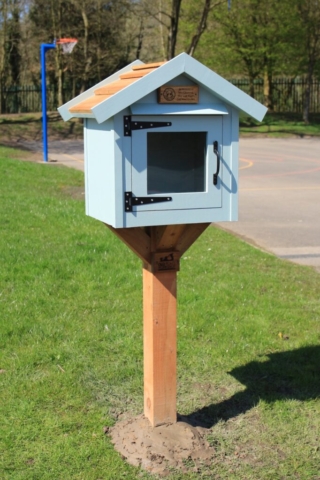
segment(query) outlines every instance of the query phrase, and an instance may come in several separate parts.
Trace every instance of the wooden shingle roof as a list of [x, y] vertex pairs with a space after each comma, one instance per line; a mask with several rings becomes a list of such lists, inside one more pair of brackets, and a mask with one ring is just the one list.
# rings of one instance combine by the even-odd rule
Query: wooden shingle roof
[[94, 90], [94, 95], [69, 108], [70, 113], [79, 113], [88, 114], [92, 113], [92, 108], [121, 90], [135, 82], [153, 71], [166, 62], [157, 62], [159, 63], [142, 64], [133, 66], [131, 71], [119, 75], [119, 79]]

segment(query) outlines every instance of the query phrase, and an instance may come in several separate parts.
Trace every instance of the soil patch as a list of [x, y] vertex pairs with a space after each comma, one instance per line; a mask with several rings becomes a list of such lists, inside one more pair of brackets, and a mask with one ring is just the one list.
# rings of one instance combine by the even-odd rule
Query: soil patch
[[116, 450], [125, 458], [127, 462], [135, 466], [139, 466], [150, 473], [162, 476], [169, 474], [172, 469], [176, 469], [186, 473], [190, 471], [199, 472], [204, 466], [209, 465], [216, 452], [207, 440], [207, 435], [212, 431], [206, 428], [198, 426], [193, 426], [185, 421], [183, 416], [176, 424], [164, 425], [153, 428], [144, 415], [140, 415], [134, 418], [123, 420], [110, 429], [109, 433]]

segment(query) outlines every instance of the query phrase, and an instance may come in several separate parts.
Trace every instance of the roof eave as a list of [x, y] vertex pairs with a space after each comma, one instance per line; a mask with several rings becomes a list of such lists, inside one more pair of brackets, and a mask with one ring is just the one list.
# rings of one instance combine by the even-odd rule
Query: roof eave
[[205, 88], [220, 99], [254, 118], [259, 121], [263, 119], [268, 109], [263, 105], [222, 77], [203, 65], [193, 58], [187, 55], [185, 62], [185, 74], [195, 80]]

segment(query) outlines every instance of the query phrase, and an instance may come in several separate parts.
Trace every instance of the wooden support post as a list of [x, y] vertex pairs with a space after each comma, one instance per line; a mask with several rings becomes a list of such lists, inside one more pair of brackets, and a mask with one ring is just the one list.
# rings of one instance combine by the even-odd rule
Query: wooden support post
[[176, 271], [154, 273], [144, 266], [143, 271], [143, 301], [144, 323], [144, 414], [149, 420], [152, 426], [176, 422], [176, 322]]
[[177, 422], [176, 401], [176, 365], [177, 321], [177, 274], [181, 255], [190, 247], [210, 224], [172, 225], [140, 228], [118, 229], [108, 226], [143, 262], [143, 299], [144, 333], [144, 414], [149, 420], [152, 426]]

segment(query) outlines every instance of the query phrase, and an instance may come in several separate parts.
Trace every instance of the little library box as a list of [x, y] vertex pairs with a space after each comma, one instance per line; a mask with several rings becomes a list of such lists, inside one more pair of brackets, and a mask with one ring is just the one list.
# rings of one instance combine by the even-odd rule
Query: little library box
[[227, 221], [237, 220], [238, 202], [238, 112], [242, 111], [258, 120], [263, 118], [266, 108], [252, 98], [188, 55], [184, 53], [169, 61], [162, 63], [145, 64], [138, 60], [62, 106], [59, 111], [65, 121], [74, 117], [84, 118], [85, 170], [85, 194], [87, 214], [115, 228], [122, 228]]
[[165, 63], [143, 64], [139, 59], [61, 107], [59, 111], [65, 120], [75, 117], [84, 118], [85, 172], [85, 188], [86, 214], [105, 223], [143, 262], [143, 328], [144, 362], [144, 413], [153, 426], [176, 422], [176, 336], [177, 274], [182, 256], [212, 222], [237, 220], [238, 202], [238, 112], [242, 111], [258, 120], [263, 118], [266, 108], [187, 54], [183, 54]]

